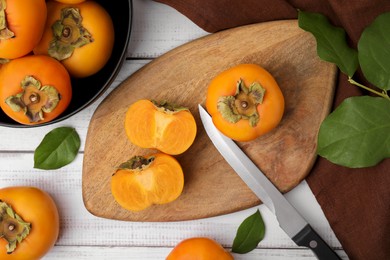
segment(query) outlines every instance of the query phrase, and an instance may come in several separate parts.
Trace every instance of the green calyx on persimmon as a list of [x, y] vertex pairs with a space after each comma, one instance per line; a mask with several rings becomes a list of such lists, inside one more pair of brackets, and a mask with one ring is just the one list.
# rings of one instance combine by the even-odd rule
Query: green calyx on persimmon
[[29, 118], [30, 122], [38, 122], [44, 119], [43, 112], [48, 113], [54, 110], [60, 100], [60, 96], [58, 92], [55, 87], [48, 85], [42, 86], [40, 82], [32, 76], [26, 76], [21, 83], [22, 92], [12, 96], [10, 96], [5, 100], [6, 104], [10, 106], [13, 111], [18, 112], [22, 110], [24, 111], [25, 115]]
[[146, 158], [142, 156], [135, 156], [123, 163], [118, 167], [118, 169], [125, 170], [140, 171], [144, 170], [153, 162], [154, 158], [153, 156]]
[[151, 100], [151, 101], [156, 107], [159, 110], [166, 113], [173, 113], [171, 114], [177, 113], [181, 111], [189, 111], [188, 108], [172, 103], [169, 102], [165, 100], [160, 102], [155, 100]]
[[70, 57], [75, 49], [83, 46], [89, 43], [93, 42], [93, 38], [86, 28], [83, 27], [82, 22], [83, 19], [78, 8], [65, 8], [61, 10], [61, 19], [55, 22], [52, 26], [53, 35], [53, 39], [50, 43], [49, 47], [48, 52], [51, 57], [55, 58], [60, 61]]
[[254, 127], [258, 124], [259, 120], [259, 114], [257, 110], [257, 106], [262, 103], [265, 93], [265, 89], [257, 82], [253, 82], [248, 88], [245, 84], [241, 78], [237, 84], [237, 88], [236, 92], [234, 96], [221, 96], [218, 100], [217, 106], [218, 110], [222, 115], [224, 119], [231, 123], [237, 123], [240, 119], [245, 119], [249, 120], [249, 124]]
[[6, 240], [8, 243], [6, 247], [7, 250], [7, 254], [11, 254], [16, 248], [18, 243], [20, 243], [30, 234], [31, 224], [26, 222], [16, 213], [14, 211], [11, 206], [4, 202], [0, 200], [0, 237]]
[[7, 6], [6, 0], [0, 0], [0, 40], [4, 40], [9, 39], [15, 36], [14, 32], [11, 31], [7, 26], [7, 21], [5, 9], [6, 9], [6, 4]]

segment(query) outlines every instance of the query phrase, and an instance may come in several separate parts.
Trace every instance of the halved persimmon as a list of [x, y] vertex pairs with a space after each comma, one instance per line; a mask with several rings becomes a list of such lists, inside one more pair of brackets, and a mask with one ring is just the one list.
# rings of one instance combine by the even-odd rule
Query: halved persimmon
[[280, 122], [284, 113], [284, 96], [275, 79], [268, 71], [256, 64], [240, 64], [220, 73], [210, 82], [207, 92], [206, 106], [208, 113], [212, 116], [213, 122], [217, 129], [227, 136], [237, 141], [249, 141], [267, 133], [276, 127]]
[[149, 156], [135, 156], [126, 162], [121, 164], [112, 177], [111, 182], [111, 192], [117, 202], [124, 208], [131, 211], [141, 211], [155, 204], [165, 204], [174, 201], [181, 195], [184, 185], [184, 177], [182, 168], [177, 160], [172, 156], [162, 153], [157, 153]]
[[132, 143], [143, 148], [154, 148], [168, 154], [175, 155], [185, 152], [192, 144], [196, 136], [197, 128], [195, 120], [191, 112], [186, 108], [170, 104], [166, 102], [157, 103], [157, 102], [143, 99], [135, 102], [128, 108], [125, 119], [125, 129], [127, 136]]

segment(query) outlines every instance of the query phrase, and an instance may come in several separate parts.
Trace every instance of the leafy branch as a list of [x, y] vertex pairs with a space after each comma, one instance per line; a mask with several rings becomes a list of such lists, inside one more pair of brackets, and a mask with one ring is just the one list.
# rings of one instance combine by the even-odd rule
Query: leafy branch
[[[356, 50], [348, 46], [344, 29], [332, 25], [324, 15], [299, 11], [298, 22], [301, 28], [313, 34], [317, 42], [317, 52], [319, 57], [324, 60], [336, 64], [340, 71], [347, 75], [349, 83], [377, 95], [378, 97], [365, 96], [348, 98], [323, 121], [319, 130], [317, 151], [319, 155], [324, 157], [336, 164], [348, 167], [355, 168], [374, 166], [384, 159], [390, 157], [390, 139], [388, 135], [390, 128], [390, 98], [387, 92], [390, 88], [390, 26], [390, 13], [381, 14], [362, 33]], [[366, 86], [354, 80], [353, 77], [359, 65], [367, 81], [382, 91]]]
[[387, 99], [390, 100], [390, 98], [385, 90], [382, 90], [382, 92], [377, 91], [362, 84], [355, 81], [353, 78], [349, 77], [348, 78], [348, 82], [361, 88], [365, 89], [365, 90], [382, 97]]
[[[385, 158], [390, 157], [390, 98], [387, 92], [390, 88], [390, 25], [390, 13], [382, 14], [368, 27], [363, 31], [357, 50], [350, 48], [347, 43], [345, 30], [331, 25], [326, 17], [320, 14], [310, 13], [299, 11], [298, 21], [301, 28], [312, 33], [316, 39], [318, 56], [324, 60], [336, 64], [341, 71], [348, 76], [348, 82], [374, 94], [379, 97], [363, 96], [346, 98], [322, 123], [319, 131], [317, 153], [336, 164], [354, 168], [367, 167], [375, 165]], [[232, 252], [244, 254], [253, 250], [264, 237], [265, 231], [265, 226], [259, 211], [244, 220], [238, 229], [233, 244]], [[372, 84], [383, 91], [378, 91], [354, 80], [353, 76], [360, 65], [365, 78]]]

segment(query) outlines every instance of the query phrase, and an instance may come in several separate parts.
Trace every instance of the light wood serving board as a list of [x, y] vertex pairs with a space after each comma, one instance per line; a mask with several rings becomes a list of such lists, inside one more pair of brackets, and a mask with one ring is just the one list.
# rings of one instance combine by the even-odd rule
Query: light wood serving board
[[[207, 136], [200, 121], [197, 104], [204, 104], [208, 84], [212, 78], [225, 69], [243, 63], [256, 63], [267, 69], [275, 78], [282, 90], [286, 103], [285, 114], [279, 126], [270, 133], [253, 141], [239, 144], [242, 149], [282, 192], [289, 191], [307, 176], [316, 158], [316, 142], [318, 130], [321, 122], [329, 112], [332, 103], [337, 72], [335, 66], [319, 60], [316, 53], [316, 43], [312, 35], [300, 29], [296, 20], [263, 23], [236, 28], [206, 36], [174, 49], [151, 62], [132, 75], [113, 91], [99, 106], [91, 119], [86, 141], [83, 166], [82, 187], [84, 203], [88, 211], [94, 215], [105, 218], [132, 221], [173, 221], [199, 219], [239, 211], [261, 203], [221, 156]], [[183, 193], [176, 201], [163, 205], [156, 205], [137, 213], [124, 210], [115, 202], [110, 190], [110, 180], [118, 165], [135, 155], [151, 154], [151, 150], [138, 148], [130, 143], [125, 135], [124, 124], [125, 114], [129, 105], [140, 99], [168, 100], [188, 107], [195, 117], [197, 123], [198, 131], [194, 144], [183, 154], [176, 157], [182, 166], [185, 174], [185, 185]]]

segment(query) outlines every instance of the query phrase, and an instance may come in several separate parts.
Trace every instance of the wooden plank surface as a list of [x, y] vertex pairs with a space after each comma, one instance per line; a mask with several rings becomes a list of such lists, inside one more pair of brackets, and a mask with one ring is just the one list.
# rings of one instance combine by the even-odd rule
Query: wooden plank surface
[[[132, 247], [172, 247], [185, 238], [196, 236], [204, 236], [214, 238], [226, 247], [231, 247], [238, 226], [245, 218], [259, 209], [266, 224], [267, 229], [264, 240], [259, 244], [259, 248], [297, 248], [290, 238], [281, 230], [274, 215], [263, 205], [234, 213], [216, 217], [191, 221], [171, 222], [132, 222], [112, 220], [95, 217], [88, 212], [84, 206], [82, 199], [82, 188], [81, 171], [83, 159], [83, 153], [79, 154], [74, 162], [67, 166], [58, 170], [48, 171], [33, 169], [33, 153], [29, 152], [11, 153], [1, 152], [0, 157], [0, 187], [21, 185], [38, 187], [45, 190], [52, 196], [58, 207], [60, 215], [60, 234], [56, 245], [61, 246], [67, 246]], [[290, 202], [325, 240], [330, 245], [335, 248], [340, 248], [340, 245], [329, 226], [305, 181], [303, 181], [298, 187], [285, 195]]]
[[[82, 166], [84, 146], [89, 122], [98, 104], [117, 86], [141, 67], [150, 62], [150, 60], [159, 56], [175, 47], [207, 34], [174, 9], [150, 0], [133, 0], [134, 10], [133, 32], [128, 51], [128, 58], [114, 83], [105, 95], [88, 108], [71, 118], [59, 123], [45, 127], [33, 129], [16, 129], [0, 127], [0, 187], [15, 185], [33, 185], [48, 191], [54, 198], [59, 207], [61, 224], [60, 235], [55, 246], [44, 259], [164, 259], [171, 248], [185, 238], [202, 235], [214, 238], [227, 248], [231, 247], [236, 229], [243, 219], [250, 215], [258, 208], [263, 216], [267, 231], [264, 239], [253, 252], [243, 255], [237, 255], [237, 259], [316, 259], [310, 250], [299, 248], [291, 241], [279, 227], [275, 217], [263, 205], [227, 215], [199, 220], [167, 223], [131, 222], [117, 221], [95, 217], [85, 209], [82, 199]], [[46, 133], [53, 129], [64, 125], [75, 127], [81, 138], [81, 150], [75, 161], [62, 169], [53, 171], [44, 171], [33, 168], [33, 152]], [[304, 180], [297, 187], [285, 195], [331, 247], [336, 248], [338, 253], [345, 259], [347, 258], [314, 197]]]
[[[293, 188], [307, 175], [316, 157], [316, 139], [320, 123], [329, 111], [333, 95], [336, 69], [333, 65], [321, 61], [317, 58], [314, 38], [299, 28], [295, 21], [279, 21], [240, 27], [204, 37], [170, 51], [142, 68], [125, 81], [108, 96], [99, 106], [91, 119], [86, 142], [83, 169], [83, 198], [87, 209], [96, 216], [115, 219], [137, 221], [171, 221], [195, 219], [230, 213], [257, 205], [259, 201], [223, 159], [215, 149], [201, 126], [196, 105], [204, 103], [208, 84], [212, 78], [225, 69], [241, 63], [254, 63], [262, 66], [273, 74], [281, 88], [286, 100], [285, 114], [279, 126], [269, 134], [253, 141], [239, 144], [248, 155], [283, 193]], [[140, 99], [166, 100], [189, 107], [197, 122], [198, 132], [194, 143], [188, 151], [177, 157], [184, 170], [185, 184], [183, 194], [174, 202], [164, 205], [153, 206], [141, 212], [130, 212], [121, 208], [114, 200], [110, 190], [110, 181], [116, 167], [133, 156], [149, 154], [150, 150], [140, 148], [130, 143], [126, 137], [123, 125], [124, 116], [130, 104]]]
[[[45, 259], [67, 259], [66, 257], [79, 260], [96, 259], [112, 259], [135, 260], [144, 259], [149, 260], [164, 259], [160, 256], [164, 256], [168, 255], [172, 248], [164, 248], [154, 247], [150, 248], [134, 247], [130, 248], [126, 247], [106, 248], [98, 247], [56, 247], [53, 251], [49, 253]], [[273, 250], [265, 249], [257, 249], [247, 254], [239, 255], [241, 254], [234, 254], [234, 260], [256, 260], [260, 259], [273, 260], [313, 260], [317, 259], [310, 251], [303, 249], [277, 249]], [[340, 255], [341, 259], [348, 259], [344, 252], [337, 250], [336, 252]]]

